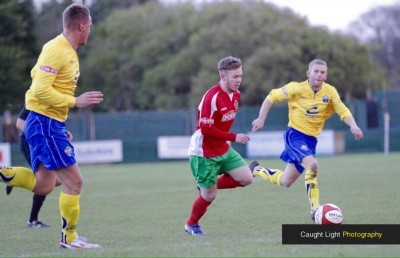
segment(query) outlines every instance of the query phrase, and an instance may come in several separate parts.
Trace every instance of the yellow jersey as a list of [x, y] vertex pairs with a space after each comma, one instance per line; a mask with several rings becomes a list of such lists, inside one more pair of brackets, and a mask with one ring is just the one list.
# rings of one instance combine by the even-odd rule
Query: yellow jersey
[[26, 108], [64, 123], [67, 118], [69, 109], [75, 106], [76, 99], [74, 95], [80, 73], [79, 70], [79, 60], [76, 52], [69, 43], [63, 33], [44, 45], [37, 62], [31, 71], [32, 83], [29, 90], [27, 91], [25, 99], [26, 103]]
[[307, 80], [303, 82], [292, 82], [280, 88], [272, 90], [266, 98], [272, 103], [283, 101], [288, 101], [289, 115], [289, 121], [288, 126], [293, 128], [307, 135], [318, 137], [322, 130], [326, 121], [336, 112], [342, 121], [353, 114], [348, 109], [341, 100], [337, 90], [332, 86], [326, 83], [323, 83], [321, 88], [318, 92], [314, 92], [308, 82]]

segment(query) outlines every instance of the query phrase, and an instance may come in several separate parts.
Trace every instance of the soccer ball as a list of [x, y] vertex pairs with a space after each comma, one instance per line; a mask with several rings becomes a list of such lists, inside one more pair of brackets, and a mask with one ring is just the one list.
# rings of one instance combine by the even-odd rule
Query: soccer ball
[[341, 224], [343, 220], [343, 215], [341, 209], [336, 205], [328, 203], [329, 204], [324, 204], [318, 207], [316, 211], [315, 212], [315, 222], [316, 224], [325, 225], [334, 225]]

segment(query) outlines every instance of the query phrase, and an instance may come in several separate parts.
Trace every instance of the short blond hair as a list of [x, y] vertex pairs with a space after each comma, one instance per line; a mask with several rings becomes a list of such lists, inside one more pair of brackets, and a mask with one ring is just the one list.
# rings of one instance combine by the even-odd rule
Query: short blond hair
[[65, 29], [74, 30], [79, 28], [80, 23], [89, 21], [90, 14], [90, 10], [84, 5], [77, 3], [73, 3], [66, 8], [63, 13], [63, 28]]
[[316, 59], [312, 60], [309, 64], [309, 65], [308, 69], [311, 70], [314, 65], [322, 65], [326, 67], [328, 67], [326, 61], [319, 59]]

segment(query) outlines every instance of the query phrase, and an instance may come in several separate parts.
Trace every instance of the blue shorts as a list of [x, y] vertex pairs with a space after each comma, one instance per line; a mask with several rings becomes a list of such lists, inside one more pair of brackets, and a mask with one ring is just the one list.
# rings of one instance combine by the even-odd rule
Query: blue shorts
[[74, 149], [67, 137], [67, 131], [65, 127], [65, 123], [61, 122], [35, 112], [31, 111], [26, 120], [24, 128], [24, 132], [29, 145], [32, 169], [35, 173], [38, 169], [40, 164], [42, 162], [46, 169], [51, 170], [67, 167], [76, 163]]
[[317, 142], [317, 138], [312, 136], [307, 135], [294, 129], [289, 127], [284, 134], [285, 150], [281, 153], [280, 159], [287, 163], [293, 163], [298, 171], [303, 174], [304, 168], [300, 165], [304, 157], [311, 155], [315, 157], [316, 151], [315, 153]]

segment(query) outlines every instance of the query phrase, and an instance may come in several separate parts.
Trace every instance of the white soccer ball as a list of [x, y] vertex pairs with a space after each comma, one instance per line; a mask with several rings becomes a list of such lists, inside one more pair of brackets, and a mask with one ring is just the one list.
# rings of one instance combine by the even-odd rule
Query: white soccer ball
[[341, 210], [337, 205], [328, 203], [329, 204], [324, 204], [318, 207], [316, 211], [315, 212], [315, 222], [316, 224], [325, 225], [334, 225], [341, 224], [343, 220], [343, 215]]

